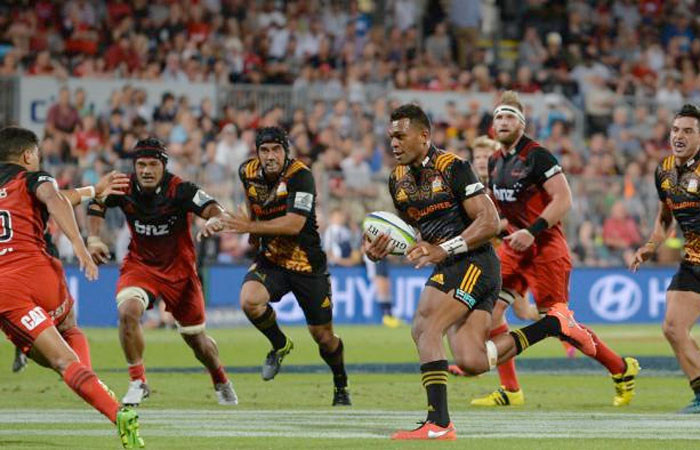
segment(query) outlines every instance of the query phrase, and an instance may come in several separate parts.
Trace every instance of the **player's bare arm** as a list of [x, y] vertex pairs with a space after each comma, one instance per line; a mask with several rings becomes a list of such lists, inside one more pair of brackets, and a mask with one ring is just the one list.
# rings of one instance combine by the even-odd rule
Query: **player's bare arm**
[[673, 217], [672, 212], [668, 205], [664, 202], [659, 202], [658, 212], [656, 216], [653, 230], [651, 235], [647, 242], [636, 251], [633, 259], [629, 267], [632, 272], [636, 272], [641, 264], [650, 258], [655, 253], [657, 248], [667, 237], [673, 223]]
[[239, 209], [239, 211], [234, 213], [228, 213], [221, 219], [224, 224], [224, 231], [228, 231], [241, 234], [248, 233], [254, 235], [296, 235], [300, 233], [306, 222], [307, 218], [303, 215], [291, 212], [288, 212], [284, 215], [270, 220], [258, 221], [252, 220], [250, 216]]
[[201, 239], [210, 237], [219, 232], [224, 231], [224, 224], [222, 220], [222, 217], [227, 214], [223, 208], [218, 203], [212, 203], [205, 208], [200, 217], [206, 220], [204, 227], [197, 234], [197, 240], [201, 242]]
[[123, 195], [129, 184], [129, 177], [122, 173], [116, 171], [112, 171], [105, 175], [93, 186], [85, 186], [73, 189], [68, 189], [60, 191], [74, 207], [79, 205], [84, 202], [95, 199], [99, 202], [103, 202], [106, 197], [110, 195]]
[[[455, 241], [455, 245], [463, 245], [467, 248], [475, 248], [489, 241], [497, 235], [500, 229], [500, 220], [495, 206], [487, 194], [479, 194], [463, 200], [462, 206], [472, 222], [457, 238], [449, 241]], [[420, 241], [407, 250], [407, 258], [414, 263], [416, 268], [424, 267], [429, 264], [438, 264], [448, 257], [452, 251], [449, 245], [434, 245], [424, 241]]]
[[[548, 228], [560, 222], [566, 215], [570, 209], [572, 204], [572, 197], [569, 185], [564, 175], [560, 173], [548, 179], [543, 185], [546, 192], [550, 196], [551, 200], [542, 212], [539, 219], [545, 221], [538, 224], [533, 224], [533, 226], [542, 226]], [[521, 229], [509, 235], [504, 238], [515, 251], [525, 251], [534, 243], [535, 239], [533, 232], [528, 229]]]
[[92, 211], [97, 213], [99, 215], [89, 214], [87, 218], [88, 232], [87, 245], [88, 251], [96, 264], [103, 264], [109, 262], [110, 254], [108, 246], [101, 240], [100, 236], [101, 230], [105, 220], [104, 215], [107, 207], [93, 202], [88, 208]]
[[79, 262], [80, 269], [84, 271], [85, 275], [88, 280], [96, 280], [98, 275], [98, 269], [84, 244], [77, 224], [72, 206], [66, 197], [62, 195], [52, 183], [43, 183], [36, 189], [36, 197], [45, 204], [49, 213], [72, 244], [76, 256]]

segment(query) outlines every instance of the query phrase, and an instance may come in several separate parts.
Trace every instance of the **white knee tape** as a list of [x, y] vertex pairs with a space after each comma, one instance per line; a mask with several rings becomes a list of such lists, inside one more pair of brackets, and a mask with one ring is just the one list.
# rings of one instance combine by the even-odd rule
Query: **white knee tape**
[[146, 291], [139, 287], [131, 286], [122, 289], [118, 293], [116, 297], [117, 307], [122, 303], [127, 300], [134, 298], [138, 300], [143, 306], [144, 310], [148, 308], [149, 304], [149, 297]]
[[493, 369], [497, 365], [498, 357], [498, 351], [496, 346], [494, 342], [490, 340], [486, 340], [486, 349], [488, 362], [489, 366], [489, 370]]
[[197, 325], [185, 326], [181, 326], [178, 322], [177, 324], [178, 330], [180, 334], [189, 335], [193, 335], [198, 334], [202, 332], [204, 332], [205, 328], [205, 323], [204, 323]]

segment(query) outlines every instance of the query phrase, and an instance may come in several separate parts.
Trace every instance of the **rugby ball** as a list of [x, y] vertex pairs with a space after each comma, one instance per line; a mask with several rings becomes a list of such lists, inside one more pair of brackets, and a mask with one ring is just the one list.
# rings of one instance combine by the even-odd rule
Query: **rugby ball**
[[395, 255], [405, 255], [408, 248], [416, 242], [416, 234], [412, 227], [396, 215], [392, 213], [384, 211], [376, 211], [368, 214], [363, 221], [363, 230], [371, 242], [382, 234], [389, 233], [390, 237], [389, 250], [390, 254]]

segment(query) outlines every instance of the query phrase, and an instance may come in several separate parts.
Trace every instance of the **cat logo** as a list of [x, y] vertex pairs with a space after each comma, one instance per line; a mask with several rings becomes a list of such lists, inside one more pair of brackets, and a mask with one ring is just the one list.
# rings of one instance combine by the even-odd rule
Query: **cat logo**
[[442, 182], [440, 178], [435, 178], [432, 182], [432, 192], [434, 193], [438, 193], [442, 191], [443, 191], [443, 187]]
[[431, 276], [430, 281], [432, 281], [438, 284], [443, 285], [444, 285], [444, 275], [441, 273], [437, 273], [439, 274], [435, 274], [432, 278]]
[[664, 180], [661, 185], [661, 189], [665, 191], [669, 190], [671, 187], [671, 183], [669, 179], [668, 178], [664, 179]]
[[697, 193], [698, 189], [698, 180], [695, 178], [693, 178], [689, 180], [689, 181], [687, 189], [687, 192], [692, 193]]
[[329, 297], [327, 295], [321, 305], [322, 308], [328, 308], [331, 306], [331, 302]]
[[248, 194], [250, 197], [257, 198], [257, 192], [254, 186], [251, 185], [248, 190]]
[[408, 200], [408, 196], [407, 195], [403, 189], [400, 189], [396, 195], [396, 201], [399, 202], [404, 202]]

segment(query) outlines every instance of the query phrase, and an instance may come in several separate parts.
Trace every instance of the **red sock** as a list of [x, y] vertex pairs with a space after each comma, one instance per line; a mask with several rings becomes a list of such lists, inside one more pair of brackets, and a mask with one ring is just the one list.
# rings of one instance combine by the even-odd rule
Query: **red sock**
[[219, 384], [224, 384], [228, 382], [227, 376], [223, 366], [220, 366], [216, 369], [212, 370], [208, 368], [213, 383], [214, 385]]
[[69, 329], [63, 332], [62, 335], [65, 340], [78, 356], [80, 360], [87, 368], [92, 369], [89, 345], [86, 337], [82, 331], [76, 326]]
[[579, 323], [579, 325], [590, 333], [596, 345], [596, 354], [595, 359], [608, 369], [609, 372], [614, 375], [623, 373], [626, 369], [626, 365], [623, 358], [611, 349], [597, 336], [593, 330]]
[[142, 362], [137, 364], [127, 366], [131, 381], [138, 380], [142, 380], [140, 381], [146, 382], [145, 372], [145, 368]]
[[[497, 366], [501, 385], [508, 391], [513, 392], [520, 390], [520, 388], [515, 368], [515, 359], [512, 358]], [[509, 329], [507, 323], [505, 323], [491, 330], [489, 336], [491, 338], [501, 334], [507, 333]]]
[[119, 405], [117, 401], [110, 395], [100, 382], [95, 373], [78, 360], [69, 365], [63, 374], [63, 378], [66, 384], [84, 400], [108, 418], [111, 422], [115, 423]]

